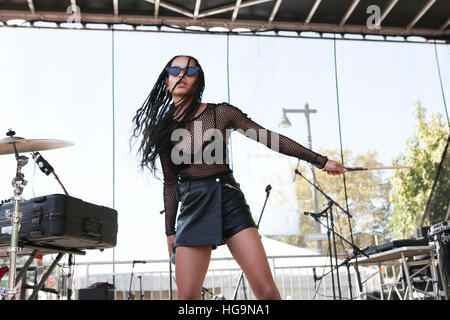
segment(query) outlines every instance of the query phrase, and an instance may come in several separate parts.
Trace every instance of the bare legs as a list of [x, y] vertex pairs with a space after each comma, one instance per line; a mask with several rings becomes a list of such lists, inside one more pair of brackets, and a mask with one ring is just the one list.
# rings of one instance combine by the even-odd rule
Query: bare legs
[[[280, 295], [272, 276], [265, 252], [259, 235], [256, 228], [248, 228], [239, 232], [228, 239], [227, 244], [230, 251], [235, 259], [242, 269], [257, 299], [277, 300], [280, 299]], [[182, 300], [197, 299], [201, 299], [201, 291], [204, 279], [208, 268], [211, 255], [211, 246], [191, 247], [180, 247], [176, 248], [176, 279], [178, 290], [178, 299]]]
[[176, 250], [176, 272], [175, 270], [178, 293], [178, 300], [197, 300], [201, 298], [201, 291], [203, 283], [209, 264], [211, 253], [211, 246], [185, 247], [179, 246]]
[[249, 283], [251, 288], [257, 299], [262, 300], [277, 300], [281, 299], [279, 292], [273, 279], [262, 242], [256, 228], [247, 228], [232, 236], [227, 242], [228, 247], [233, 256], [243, 271]]

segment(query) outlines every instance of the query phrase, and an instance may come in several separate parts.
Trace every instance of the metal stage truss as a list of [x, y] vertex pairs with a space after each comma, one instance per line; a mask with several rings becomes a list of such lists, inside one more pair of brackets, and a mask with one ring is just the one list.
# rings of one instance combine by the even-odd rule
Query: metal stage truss
[[63, 1], [49, 0], [0, 0], [0, 25], [9, 26], [68, 28], [67, 24], [77, 24], [80, 29], [116, 29], [118, 25], [127, 25], [126, 30], [168, 32], [179, 31], [191, 33], [221, 33], [304, 37], [306, 32], [310, 38], [312, 32], [319, 38], [339, 37], [344, 39], [349, 35], [354, 39], [369, 40], [448, 43], [450, 39], [450, 2], [446, 0], [415, 0], [411, 1], [399, 0], [306, 0], [302, 1], [288, 0], [236, 0], [232, 1], [214, 0], [203, 1], [199, 0], [112, 0], [92, 1], [70, 0]]

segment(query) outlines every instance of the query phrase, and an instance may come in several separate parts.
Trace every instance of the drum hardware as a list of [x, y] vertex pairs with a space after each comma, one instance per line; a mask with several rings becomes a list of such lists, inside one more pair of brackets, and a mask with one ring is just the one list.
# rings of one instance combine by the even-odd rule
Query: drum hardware
[[20, 153], [49, 150], [71, 146], [74, 144], [68, 141], [49, 139], [27, 139], [20, 137], [14, 136], [15, 132], [10, 129], [7, 134], [8, 138], [0, 139], [0, 155], [17, 153], [16, 152]]
[[[11, 245], [8, 251], [10, 254], [10, 264], [7, 296], [11, 297], [17, 293], [15, 286], [16, 264], [17, 252], [20, 250], [18, 246], [18, 241], [19, 225], [21, 214], [19, 211], [19, 202], [24, 199], [21, 196], [23, 192], [24, 188], [27, 184], [27, 182], [24, 178], [24, 174], [21, 172], [23, 168], [28, 162], [28, 158], [25, 156], [19, 156], [16, 145], [13, 141], [12, 145], [14, 150], [17, 164], [16, 175], [12, 181], [12, 185], [14, 189], [14, 195], [13, 199], [15, 203], [15, 208], [14, 213], [8, 214], [8, 218], [10, 218], [11, 222], [12, 231], [11, 232]], [[10, 129], [7, 134], [11, 138], [13, 138], [15, 132]]]
[[431, 237], [445, 231], [450, 229], [450, 219], [449, 221], [445, 221], [434, 225], [430, 227], [429, 233], [429, 237]]
[[4, 297], [12, 299], [17, 293], [16, 286], [16, 264], [17, 254], [20, 249], [18, 245], [19, 229], [21, 214], [19, 210], [20, 201], [23, 201], [22, 194], [27, 182], [24, 178], [22, 170], [28, 162], [28, 157], [19, 155], [19, 152], [31, 152], [41, 150], [49, 150], [73, 145], [73, 143], [59, 140], [29, 140], [19, 137], [15, 137], [15, 132], [10, 128], [6, 134], [8, 137], [0, 140], [0, 154], [13, 154], [15, 155], [17, 167], [16, 174], [12, 181], [12, 185], [14, 189], [14, 196], [10, 199], [15, 202], [15, 208], [13, 213], [9, 213], [8, 217], [11, 221], [11, 245], [7, 250], [10, 254], [10, 264], [9, 271], [8, 288], [0, 288], [0, 298]]
[[32, 152], [31, 154], [33, 159], [36, 163], [41, 171], [47, 175], [48, 176], [52, 173], [54, 177], [61, 187], [66, 195], [69, 195], [67, 191], [64, 186], [55, 172], [53, 167], [45, 160], [39, 152]]

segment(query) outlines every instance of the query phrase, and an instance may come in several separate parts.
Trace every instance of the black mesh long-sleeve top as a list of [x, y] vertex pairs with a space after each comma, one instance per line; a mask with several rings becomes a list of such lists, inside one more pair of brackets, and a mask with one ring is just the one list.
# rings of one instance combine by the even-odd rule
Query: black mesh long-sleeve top
[[179, 180], [189, 179], [193, 180], [231, 171], [228, 160], [228, 144], [230, 133], [235, 130], [258, 142], [262, 143], [273, 150], [283, 154], [307, 161], [319, 168], [323, 168], [327, 161], [327, 157], [321, 155], [282, 135], [264, 128], [255, 122], [238, 108], [226, 103], [219, 104], [208, 104], [204, 111], [189, 122], [182, 131], [175, 130], [172, 136], [172, 150], [159, 154], [162, 167], [164, 180], [163, 194], [164, 198], [165, 219], [166, 235], [175, 234], [175, 224], [178, 207], [177, 192], [177, 184]]

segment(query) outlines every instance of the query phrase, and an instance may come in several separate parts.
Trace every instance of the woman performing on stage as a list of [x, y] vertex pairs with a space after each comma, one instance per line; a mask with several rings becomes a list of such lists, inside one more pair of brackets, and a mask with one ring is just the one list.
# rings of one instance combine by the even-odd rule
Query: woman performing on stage
[[[254, 122], [240, 109], [226, 103], [201, 103], [204, 87], [204, 73], [196, 58], [185, 56], [176, 56], [170, 60], [162, 72], [148, 97], [133, 119], [134, 127], [133, 137], [137, 138], [142, 135], [139, 151], [142, 156], [141, 168], [148, 167], [155, 175], [156, 171], [155, 160], [160, 157], [164, 181], [163, 195], [164, 199], [166, 233], [169, 253], [175, 254], [176, 266], [175, 272], [178, 291], [178, 299], [200, 299], [203, 282], [207, 272], [212, 250], [219, 245], [226, 244], [235, 259], [242, 269], [257, 299], [280, 299], [280, 294], [273, 279], [262, 243], [244, 195], [234, 177], [228, 163], [228, 131], [236, 130], [278, 152], [304, 160], [332, 175], [342, 174], [346, 171], [342, 164], [312, 151], [284, 136], [266, 129]], [[180, 215], [176, 217], [180, 201]]]

